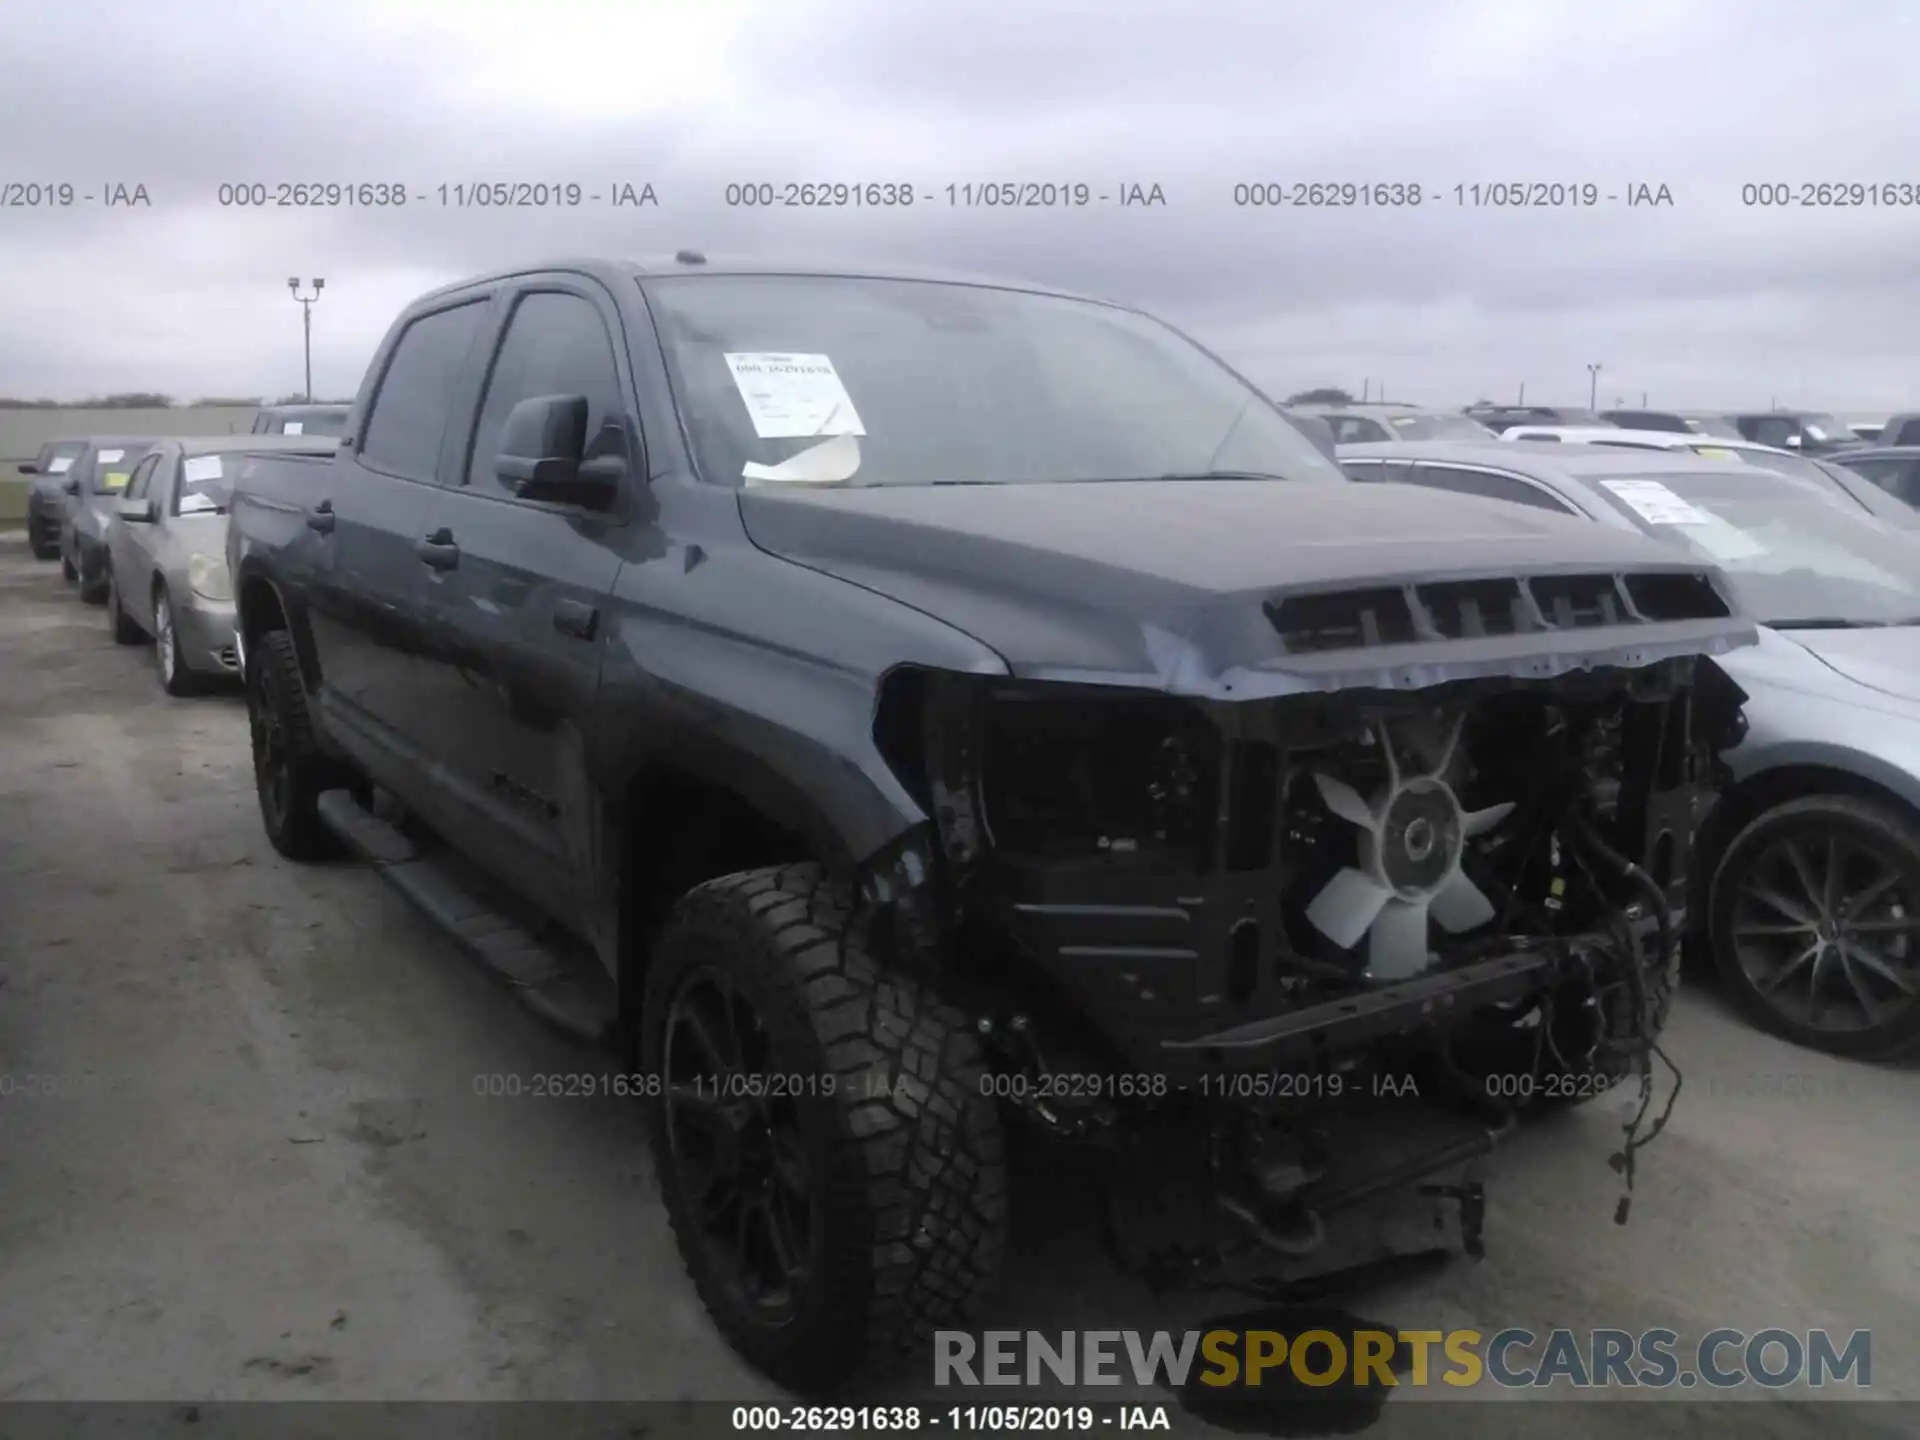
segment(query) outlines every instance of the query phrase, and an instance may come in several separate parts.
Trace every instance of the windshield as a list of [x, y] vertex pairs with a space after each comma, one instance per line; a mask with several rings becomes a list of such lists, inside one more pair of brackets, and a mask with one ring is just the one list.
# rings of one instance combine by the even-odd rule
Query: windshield
[[1823, 501], [1790, 479], [1728, 473], [1662, 473], [1596, 478], [1598, 494], [1651, 536], [1683, 543], [1695, 556], [1723, 567], [1745, 606], [1764, 624], [1792, 626], [1822, 619], [1844, 624], [1920, 623], [1920, 544], [1911, 532], [1891, 529], [1866, 514]]
[[180, 461], [180, 476], [170, 512], [175, 516], [224, 513], [230, 504], [233, 484], [248, 457], [244, 453], [232, 452], [222, 454], [186, 456]]
[[1690, 417], [1686, 423], [1695, 432], [1700, 434], [1738, 440], [1744, 438], [1737, 425], [1730, 420], [1720, 417]]
[[119, 443], [98, 447], [87, 462], [91, 470], [90, 489], [95, 495], [116, 493], [125, 489], [135, 467], [151, 448], [149, 443]]
[[1388, 422], [1397, 438], [1407, 440], [1486, 440], [1494, 438], [1493, 433], [1485, 426], [1463, 415], [1440, 414], [1395, 415]]
[[711, 483], [841, 482], [856, 485], [1007, 484], [1149, 479], [1223, 472], [1345, 484], [1343, 474], [1274, 404], [1174, 330], [1138, 314], [1089, 302], [970, 285], [837, 277], [709, 276], [645, 281], [698, 470]]
[[61, 476], [66, 474], [85, 447], [83, 442], [54, 444], [44, 447], [36, 461], [37, 473], [42, 476]]
[[346, 411], [305, 413], [297, 416], [272, 416], [264, 433], [329, 437], [344, 436], [347, 415]]

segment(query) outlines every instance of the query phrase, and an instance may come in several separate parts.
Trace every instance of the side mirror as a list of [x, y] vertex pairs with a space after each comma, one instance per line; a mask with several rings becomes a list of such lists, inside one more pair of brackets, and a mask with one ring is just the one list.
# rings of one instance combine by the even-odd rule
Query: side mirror
[[74, 477], [67, 480], [62, 487], [63, 493], [69, 496], [77, 496], [81, 493], [78, 478]]
[[39, 473], [36, 462], [29, 461], [20, 463], [18, 466], [19, 473], [27, 475], [34, 475]]
[[624, 458], [612, 454], [585, 461], [588, 403], [584, 396], [547, 396], [527, 398], [513, 407], [504, 426], [494, 471], [520, 498], [597, 509], [606, 508], [616, 496], [627, 468]]
[[119, 518], [130, 523], [154, 523], [158, 517], [157, 502], [149, 498], [143, 499], [123, 499], [116, 504], [116, 512]]
[[1785, 437], [1784, 442], [1785, 447], [1796, 449], [1801, 448], [1804, 440], [1800, 434], [1796, 433]]

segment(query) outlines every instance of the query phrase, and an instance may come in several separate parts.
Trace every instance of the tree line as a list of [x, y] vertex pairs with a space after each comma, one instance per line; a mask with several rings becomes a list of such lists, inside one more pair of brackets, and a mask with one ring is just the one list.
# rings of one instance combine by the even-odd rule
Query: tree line
[[[261, 396], [230, 397], [212, 396], [185, 401], [157, 392], [126, 392], [74, 401], [0, 397], [0, 410], [39, 409], [139, 409], [217, 407], [257, 407], [268, 404], [281, 405], [309, 403], [305, 395], [297, 393], [282, 396], [270, 401]], [[339, 401], [316, 400], [311, 403], [351, 404], [350, 399]]]

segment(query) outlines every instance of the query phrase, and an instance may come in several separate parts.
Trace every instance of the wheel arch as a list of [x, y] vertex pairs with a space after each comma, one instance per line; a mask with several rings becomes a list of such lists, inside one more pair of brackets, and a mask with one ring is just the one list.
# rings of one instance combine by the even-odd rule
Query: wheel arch
[[1711, 903], [1711, 888], [1721, 861], [1733, 840], [1756, 819], [1782, 804], [1823, 794], [1877, 802], [1902, 813], [1910, 819], [1920, 818], [1920, 781], [1886, 762], [1855, 753], [1843, 759], [1838, 756], [1785, 763], [1749, 773], [1723, 792], [1696, 838], [1694, 872], [1706, 886], [1705, 905], [1693, 908], [1697, 921], [1703, 926]]

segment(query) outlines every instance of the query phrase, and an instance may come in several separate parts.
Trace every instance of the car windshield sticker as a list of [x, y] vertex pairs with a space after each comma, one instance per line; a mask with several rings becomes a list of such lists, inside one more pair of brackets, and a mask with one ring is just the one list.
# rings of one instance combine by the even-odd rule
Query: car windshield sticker
[[1695, 446], [1693, 452], [1705, 458], [1720, 460], [1736, 460], [1740, 458], [1738, 452], [1724, 447], [1708, 446]]
[[858, 441], [853, 435], [840, 435], [802, 451], [779, 464], [771, 466], [750, 462], [744, 466], [743, 476], [748, 488], [779, 484], [839, 484], [851, 478], [858, 470], [861, 460]]
[[850, 398], [828, 356], [823, 354], [729, 353], [724, 357], [758, 435], [762, 438], [860, 436], [866, 433]]
[[125, 455], [124, 449], [101, 450], [95, 458], [97, 463], [102, 465], [117, 462]]
[[55, 457], [49, 464], [49, 473], [55, 475], [64, 473], [71, 467], [72, 457]]
[[1712, 517], [1689, 502], [1658, 481], [1633, 479], [1629, 480], [1605, 480], [1600, 483], [1643, 520], [1652, 525], [1698, 525], [1711, 523]]
[[190, 483], [219, 480], [223, 473], [222, 457], [216, 455], [188, 457], [183, 462], [183, 478]]
[[181, 496], [178, 505], [178, 511], [182, 516], [195, 513], [218, 512], [221, 503], [215, 496], [202, 492], [191, 492]]
[[283, 424], [282, 434], [299, 435], [303, 433], [303, 421], [288, 421]]
[[130, 477], [130, 472], [111, 472], [101, 477], [100, 489], [108, 491], [116, 491], [124, 489], [128, 484]]

